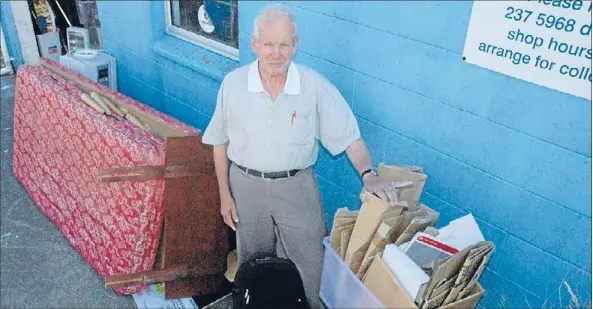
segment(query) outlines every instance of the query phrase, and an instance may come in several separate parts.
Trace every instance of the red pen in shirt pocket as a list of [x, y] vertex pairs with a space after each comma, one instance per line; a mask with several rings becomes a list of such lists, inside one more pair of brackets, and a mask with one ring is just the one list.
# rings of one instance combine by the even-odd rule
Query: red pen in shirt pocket
[[291, 126], [293, 125], [296, 118], [296, 111], [294, 111], [291, 118]]

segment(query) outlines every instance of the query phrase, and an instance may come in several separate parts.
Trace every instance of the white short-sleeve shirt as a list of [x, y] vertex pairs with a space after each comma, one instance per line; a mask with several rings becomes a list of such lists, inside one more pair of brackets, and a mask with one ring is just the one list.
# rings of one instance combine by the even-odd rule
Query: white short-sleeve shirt
[[290, 63], [285, 87], [276, 100], [272, 101], [263, 86], [258, 68], [258, 60], [251, 64], [236, 69], [228, 74], [224, 79], [219, 90], [216, 108], [211, 120], [203, 136], [203, 144], [219, 145], [228, 143], [227, 152], [229, 159], [239, 165], [264, 172], [274, 172], [307, 168], [317, 161], [319, 142], [334, 155], [339, 154], [360, 137], [359, 127], [350, 107], [337, 89], [325, 78], [311, 69], [294, 63]]

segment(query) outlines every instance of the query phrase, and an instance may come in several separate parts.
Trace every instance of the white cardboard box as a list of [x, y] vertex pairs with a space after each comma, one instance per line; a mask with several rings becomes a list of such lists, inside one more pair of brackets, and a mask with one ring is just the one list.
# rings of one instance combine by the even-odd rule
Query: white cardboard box
[[56, 62], [59, 62], [59, 57], [61, 56], [62, 46], [61, 47], [59, 32], [55, 31], [53, 32], [48, 32], [42, 35], [37, 35], [37, 39], [40, 56], [41, 57], [50, 59]]

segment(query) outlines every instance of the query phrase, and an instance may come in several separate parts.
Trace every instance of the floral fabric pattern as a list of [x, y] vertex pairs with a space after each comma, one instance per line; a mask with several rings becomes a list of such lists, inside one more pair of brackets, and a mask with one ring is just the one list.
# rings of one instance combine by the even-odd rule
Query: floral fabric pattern
[[[51, 71], [41, 66], [23, 65], [18, 69], [15, 88], [13, 173], [39, 208], [60, 230], [69, 242], [102, 278], [115, 274], [123, 274], [151, 270], [154, 265], [164, 217], [164, 181], [160, 180], [101, 183], [100, 178], [101, 171], [106, 168], [127, 167], [164, 164], [166, 142], [124, 120], [120, 120], [100, 114], [85, 104], [80, 98], [83, 91]], [[200, 135], [200, 131], [190, 126], [71, 71], [47, 59], [42, 59], [46, 64], [75, 76], [78, 80], [112, 94], [120, 100], [158, 118], [190, 135]], [[130, 294], [143, 290], [146, 286], [115, 288], [116, 293]]]

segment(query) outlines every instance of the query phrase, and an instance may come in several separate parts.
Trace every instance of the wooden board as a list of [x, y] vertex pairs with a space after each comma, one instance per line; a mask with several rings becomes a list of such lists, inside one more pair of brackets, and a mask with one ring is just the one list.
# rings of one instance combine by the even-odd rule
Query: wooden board
[[167, 299], [214, 293], [216, 289], [223, 281], [226, 268], [226, 257], [228, 253], [228, 230], [220, 215], [218, 185], [213, 163], [208, 169], [204, 168], [204, 162], [213, 162], [213, 156], [211, 148], [201, 143], [201, 136], [186, 136], [184, 137], [170, 137], [166, 139], [166, 146], [165, 165], [170, 166], [179, 164], [201, 166], [202, 170], [198, 176], [167, 179], [165, 185], [165, 226], [163, 262], [164, 269], [186, 265], [196, 271], [192, 275], [182, 279], [165, 282], [165, 294]]

